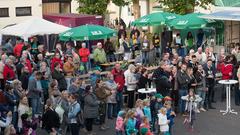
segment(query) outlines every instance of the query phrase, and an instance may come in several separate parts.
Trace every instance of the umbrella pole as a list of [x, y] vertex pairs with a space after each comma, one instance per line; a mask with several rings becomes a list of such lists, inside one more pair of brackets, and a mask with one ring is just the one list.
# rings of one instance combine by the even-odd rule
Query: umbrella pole
[[[89, 62], [89, 68], [91, 71], [91, 66], [92, 68], [91, 63], [91, 59], [90, 56], [88, 60]], [[87, 41], [89, 51], [91, 52], [90, 47], [90, 40]], [[90, 52], [90, 54], [91, 54], [91, 53]]]

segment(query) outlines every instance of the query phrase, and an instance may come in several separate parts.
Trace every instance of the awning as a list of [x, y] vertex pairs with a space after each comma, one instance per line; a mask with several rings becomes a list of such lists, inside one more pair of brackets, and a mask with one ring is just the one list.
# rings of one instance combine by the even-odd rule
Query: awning
[[240, 9], [239, 11], [235, 10], [223, 10], [225, 11], [221, 11], [213, 13], [206, 15], [200, 16], [200, 18], [210, 19], [221, 20], [236, 21], [240, 21]]

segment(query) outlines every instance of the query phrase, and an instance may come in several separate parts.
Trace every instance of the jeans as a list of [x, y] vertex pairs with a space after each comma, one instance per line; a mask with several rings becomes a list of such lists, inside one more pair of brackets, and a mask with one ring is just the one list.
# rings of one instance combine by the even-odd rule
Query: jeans
[[196, 91], [197, 95], [199, 95], [202, 99], [201, 103], [200, 101], [199, 103], [199, 107], [202, 108], [204, 107], [204, 103], [206, 96], [206, 91], [203, 90], [203, 88], [197, 88]]
[[70, 126], [71, 135], [79, 135], [79, 125], [76, 123], [71, 123]]
[[115, 60], [115, 55], [113, 54], [108, 54], [107, 57], [107, 61], [110, 62], [114, 62]]
[[31, 102], [32, 112], [32, 116], [36, 116], [34, 115], [39, 114], [40, 110], [40, 98], [31, 98]]
[[117, 102], [116, 108], [117, 114], [123, 107], [123, 92], [119, 92], [119, 90], [116, 94], [116, 98]]
[[89, 63], [87, 62], [81, 62], [81, 66], [85, 67], [84, 68], [84, 70], [80, 71], [80, 74], [87, 74], [89, 67]]
[[178, 51], [178, 55], [182, 57], [185, 57], [185, 49], [183, 48], [179, 48]]
[[73, 78], [69, 77], [65, 77], [65, 79], [67, 83], [67, 88], [68, 90], [71, 84], [71, 79]]
[[179, 112], [182, 113], [185, 111], [185, 104], [186, 102], [180, 98], [183, 96], [186, 96], [187, 94], [187, 89], [179, 89]]
[[117, 107], [116, 109], [117, 105], [116, 103], [108, 103], [107, 114], [109, 119], [110, 118], [118, 116], [117, 115], [117, 110], [116, 112]]
[[149, 52], [145, 51], [143, 51], [142, 54], [142, 64], [145, 65], [149, 63]]

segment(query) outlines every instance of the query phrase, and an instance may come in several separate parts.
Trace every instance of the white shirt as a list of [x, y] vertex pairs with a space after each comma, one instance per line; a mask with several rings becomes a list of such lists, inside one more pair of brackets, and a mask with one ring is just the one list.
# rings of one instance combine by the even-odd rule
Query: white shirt
[[161, 132], [165, 132], [169, 131], [169, 127], [168, 123], [167, 116], [162, 114], [163, 113], [159, 113], [158, 116], [158, 123], [160, 126], [160, 130]]

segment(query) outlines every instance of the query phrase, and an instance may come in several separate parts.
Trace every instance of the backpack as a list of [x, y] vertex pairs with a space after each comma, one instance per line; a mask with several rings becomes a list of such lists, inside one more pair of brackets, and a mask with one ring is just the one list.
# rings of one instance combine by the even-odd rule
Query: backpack
[[84, 114], [81, 108], [80, 110], [77, 114], [77, 123], [80, 125], [84, 125]]

